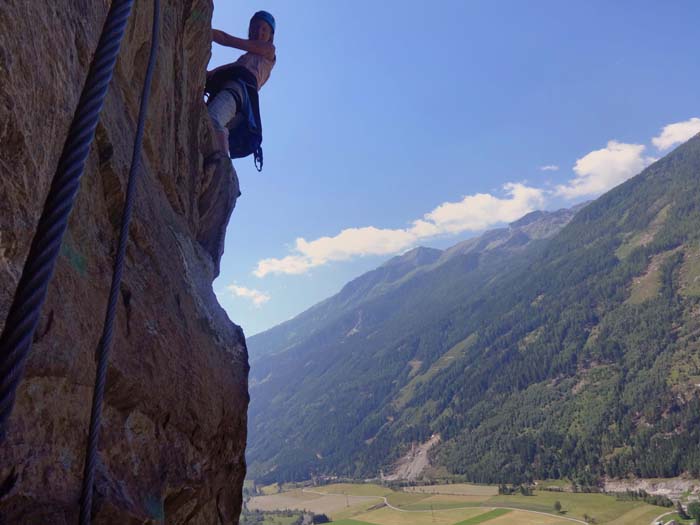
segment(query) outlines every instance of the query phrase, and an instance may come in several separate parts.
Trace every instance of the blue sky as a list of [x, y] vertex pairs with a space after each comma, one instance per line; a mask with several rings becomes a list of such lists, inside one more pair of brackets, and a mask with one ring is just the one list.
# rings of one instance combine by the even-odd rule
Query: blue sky
[[[215, 0], [214, 27], [244, 38], [250, 16], [258, 9], [267, 9], [277, 18], [277, 64], [260, 95], [264, 134], [265, 169], [259, 175], [248, 158], [235, 161], [243, 191], [228, 227], [221, 273], [214, 286], [222, 306], [249, 336], [290, 318], [339, 290], [346, 282], [417, 244], [442, 248], [509, 221], [533, 209], [554, 209], [592, 198], [628, 178], [700, 129], [700, 67], [697, 54], [700, 2], [688, 0], [661, 3], [648, 1], [381, 1], [247, 1]], [[211, 67], [237, 59], [239, 51], [213, 45]]]

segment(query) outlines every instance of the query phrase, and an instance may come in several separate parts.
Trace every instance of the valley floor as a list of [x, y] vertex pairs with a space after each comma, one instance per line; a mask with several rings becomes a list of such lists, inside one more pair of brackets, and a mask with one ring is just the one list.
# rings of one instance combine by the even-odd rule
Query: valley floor
[[[647, 525], [660, 515], [667, 513], [672, 509], [650, 505], [639, 501], [619, 501], [614, 497], [601, 494], [588, 494], [544, 491], [536, 490], [532, 496], [512, 495], [498, 495], [497, 487], [466, 484], [418, 487], [399, 492], [374, 484], [336, 484], [318, 487], [298, 488], [251, 498], [247, 503], [249, 510], [268, 510], [297, 509], [328, 515], [336, 525], [470, 525], [474, 524], [497, 525], [565, 525], [581, 524], [612, 525]], [[558, 500], [563, 511], [559, 514], [553, 509]], [[664, 523], [673, 516], [666, 516]]]

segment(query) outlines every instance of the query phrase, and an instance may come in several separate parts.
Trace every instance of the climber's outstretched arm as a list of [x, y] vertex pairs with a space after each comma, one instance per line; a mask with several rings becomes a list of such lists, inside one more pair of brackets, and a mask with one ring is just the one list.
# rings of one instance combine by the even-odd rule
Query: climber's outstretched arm
[[220, 45], [234, 48], [263, 56], [271, 60], [275, 59], [275, 47], [273, 43], [263, 41], [243, 39], [232, 36], [220, 30], [214, 29], [212, 31], [213, 41]]

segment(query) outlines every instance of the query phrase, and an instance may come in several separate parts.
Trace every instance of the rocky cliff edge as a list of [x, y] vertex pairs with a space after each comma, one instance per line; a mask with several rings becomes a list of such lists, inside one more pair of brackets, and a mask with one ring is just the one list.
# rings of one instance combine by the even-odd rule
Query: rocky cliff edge
[[[96, 486], [94, 523], [140, 523], [196, 524], [237, 523], [241, 503], [246, 429], [248, 363], [244, 335], [218, 305], [210, 284], [218, 272], [226, 224], [239, 193], [236, 175], [230, 170], [204, 171], [202, 158], [214, 149], [202, 93], [210, 46], [211, 0], [166, 0], [161, 2], [161, 34], [143, 152], [143, 161], [108, 376]], [[94, 356], [104, 316], [138, 108], [138, 100], [149, 52], [152, 2], [140, 1], [135, 4], [57, 267], [10, 423], [9, 435], [0, 452], [0, 523], [76, 524], [95, 365]], [[109, 1], [34, 2], [7, 0], [0, 4], [0, 326], [4, 321], [109, 5]]]

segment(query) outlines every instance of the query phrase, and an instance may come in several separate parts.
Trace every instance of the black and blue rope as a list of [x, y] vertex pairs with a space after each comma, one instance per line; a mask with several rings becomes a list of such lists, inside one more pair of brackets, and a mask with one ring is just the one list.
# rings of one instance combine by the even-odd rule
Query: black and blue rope
[[108, 13], [98, 45], [53, 179], [33, 241], [0, 338], [0, 443], [4, 441], [18, 386], [22, 378], [33, 337], [47, 293], [68, 221], [75, 199], [103, 104], [114, 69], [127, 22], [134, 0], [114, 0]]
[[125, 258], [136, 187], [136, 181], [141, 162], [141, 151], [151, 83], [156, 62], [159, 32], [159, 0], [154, 0], [151, 45], [147, 69], [141, 96], [137, 128], [132, 155], [118, 244], [103, 331], [97, 351], [97, 366], [91, 413], [89, 432], [82, 488], [80, 520], [80, 525], [88, 525], [90, 521], [95, 466], [97, 461], [102, 408], [110, 347], [113, 336], [113, 328]]
[[[109, 11], [64, 146], [22, 274], [0, 338], [0, 444], [4, 441], [18, 386], [22, 378], [41, 311], [54, 270], [70, 214], [73, 207], [108, 87], [111, 80], [128, 20], [133, 6], [133, 0], [114, 0]], [[151, 49], [142, 94], [117, 252], [102, 336], [97, 351], [97, 367], [81, 498], [80, 524], [90, 524], [95, 465], [97, 461], [100, 423], [108, 361], [120, 284], [123, 272], [130, 221], [132, 215], [150, 88], [156, 61], [159, 29], [159, 0], [154, 0]]]

